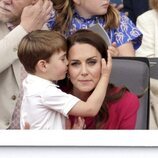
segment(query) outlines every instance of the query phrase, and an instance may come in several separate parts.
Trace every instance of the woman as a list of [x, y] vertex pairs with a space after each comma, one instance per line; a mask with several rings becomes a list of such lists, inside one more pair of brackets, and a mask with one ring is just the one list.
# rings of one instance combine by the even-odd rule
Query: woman
[[[68, 59], [69, 63], [68, 70], [68, 82], [66, 86], [65, 91], [74, 95], [83, 100], [87, 100], [88, 97], [92, 92], [97, 84], [101, 74], [101, 58], [105, 58], [107, 61], [107, 46], [103, 39], [100, 36], [93, 32], [88, 30], [80, 30], [67, 38], [68, 48]], [[102, 106], [97, 116], [95, 117], [86, 117], [85, 119], [86, 129], [134, 129], [135, 127], [137, 113], [139, 105], [138, 99], [136, 95], [130, 92], [124, 87], [116, 87], [111, 84], [109, 84], [106, 97], [105, 98]], [[70, 117], [72, 123], [73, 125], [74, 117]], [[110, 53], [109, 51], [108, 49], [108, 53]]]
[[140, 32], [135, 26], [129, 18], [122, 13], [120, 13], [111, 5], [109, 0], [75, 0], [52, 0], [55, 11], [52, 15], [52, 16], [48, 23], [48, 27], [51, 29], [57, 30], [64, 34], [68, 36], [72, 34], [77, 30], [82, 29], [86, 29], [91, 26], [97, 23], [98, 23], [103, 27], [104, 27], [108, 34], [110, 38], [112, 43], [116, 43], [117, 46], [119, 51], [119, 56], [134, 56], [135, 54], [135, 50], [133, 49], [137, 49], [140, 45], [141, 43], [140, 36], [141, 38], [141, 34]]
[[[141, 56], [150, 58], [151, 57], [158, 57], [158, 1], [156, 0], [149, 0], [149, 4], [152, 9], [144, 13], [137, 18], [137, 25], [138, 27], [142, 32], [143, 33], [142, 44], [136, 53], [137, 56]], [[158, 106], [157, 108], [158, 102], [158, 80], [156, 79], [151, 78], [150, 83], [150, 104], [151, 102], [150, 109], [150, 120], [149, 118], [150, 124], [150, 129], [158, 129]]]

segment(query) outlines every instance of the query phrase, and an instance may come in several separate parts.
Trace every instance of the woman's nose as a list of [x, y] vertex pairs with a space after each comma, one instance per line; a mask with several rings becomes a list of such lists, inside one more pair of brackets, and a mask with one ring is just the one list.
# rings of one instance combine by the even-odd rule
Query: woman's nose
[[81, 70], [81, 75], [85, 75], [84, 76], [88, 74], [87, 67], [84, 65], [82, 65]]

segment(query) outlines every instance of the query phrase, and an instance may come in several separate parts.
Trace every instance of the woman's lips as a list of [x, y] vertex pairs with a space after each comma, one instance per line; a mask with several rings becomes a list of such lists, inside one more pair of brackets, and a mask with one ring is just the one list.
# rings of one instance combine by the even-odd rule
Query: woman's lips
[[87, 83], [92, 81], [90, 80], [79, 80], [79, 82], [83, 83]]

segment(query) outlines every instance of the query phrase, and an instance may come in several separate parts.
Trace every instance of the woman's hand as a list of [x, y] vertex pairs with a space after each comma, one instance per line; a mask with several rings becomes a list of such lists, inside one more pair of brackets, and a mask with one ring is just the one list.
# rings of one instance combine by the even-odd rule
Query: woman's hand
[[71, 122], [68, 118], [66, 121], [66, 129], [82, 129], [86, 128], [86, 126], [84, 118], [80, 117], [77, 117], [77, 119], [76, 117], [73, 125], [71, 128]]
[[[71, 121], [68, 119], [66, 119], [66, 129], [84, 129], [86, 126], [84, 118], [78, 117], [77, 118], [76, 117], [73, 125], [71, 128]], [[27, 122], [25, 122], [24, 130], [25, 128], [25, 130], [30, 129], [30, 124]]]
[[25, 123], [24, 129], [27, 130], [25, 129], [30, 129], [30, 124], [27, 122], [25, 122]]

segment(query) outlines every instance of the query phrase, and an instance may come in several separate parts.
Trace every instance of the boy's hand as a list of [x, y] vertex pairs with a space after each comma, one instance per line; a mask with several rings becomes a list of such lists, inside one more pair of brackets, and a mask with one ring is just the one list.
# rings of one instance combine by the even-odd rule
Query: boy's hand
[[105, 60], [106, 59], [102, 59], [102, 66], [101, 77], [107, 77], [105, 78], [109, 79], [111, 73], [112, 67], [112, 59], [110, 53], [108, 53], [108, 57], [107, 64]]

